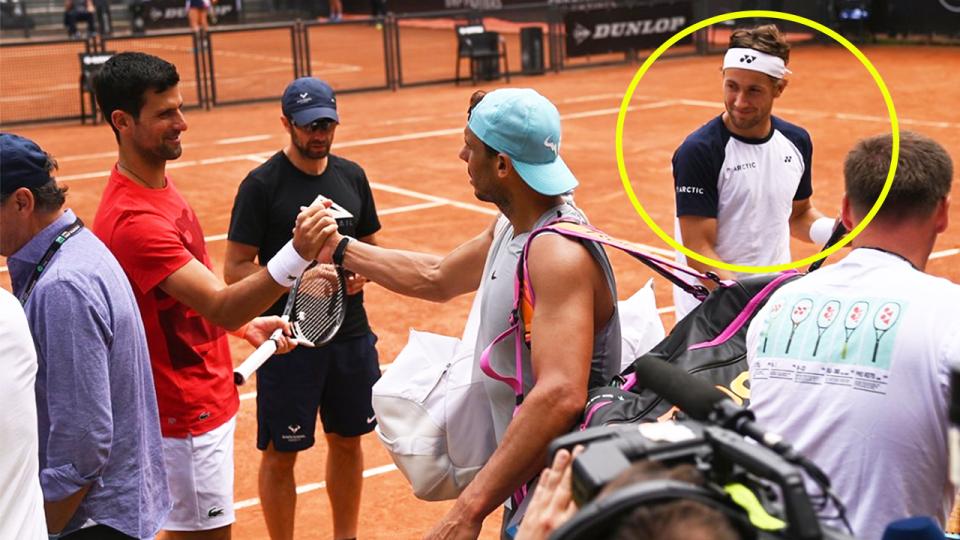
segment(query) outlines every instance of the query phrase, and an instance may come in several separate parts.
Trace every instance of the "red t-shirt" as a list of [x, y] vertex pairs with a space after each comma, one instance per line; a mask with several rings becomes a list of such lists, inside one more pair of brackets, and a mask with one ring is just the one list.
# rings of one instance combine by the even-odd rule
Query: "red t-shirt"
[[202, 318], [197, 312], [166, 294], [157, 285], [194, 258], [211, 269], [202, 230], [195, 213], [175, 187], [168, 175], [164, 189], [148, 189], [134, 183], [114, 167], [101, 199], [92, 230], [111, 250], [131, 281], [145, 327], [156, 388], [163, 437], [181, 437], [206, 433], [222, 425], [235, 415], [239, 407], [238, 393], [233, 382], [233, 365], [226, 331]]

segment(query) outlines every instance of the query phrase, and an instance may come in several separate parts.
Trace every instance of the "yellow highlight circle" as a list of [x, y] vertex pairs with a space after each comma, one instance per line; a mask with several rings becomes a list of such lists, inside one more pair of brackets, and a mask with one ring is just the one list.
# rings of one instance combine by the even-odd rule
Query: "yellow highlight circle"
[[[700, 22], [681, 31], [662, 44], [641, 66], [627, 90], [619, 112], [616, 131], [616, 154], [619, 171], [628, 197], [646, 224], [664, 241], [690, 258], [711, 266], [740, 273], [769, 273], [792, 269], [811, 264], [830, 255], [846, 245], [868, 225], [884, 202], [892, 185], [899, 153], [899, 130], [895, 109], [887, 87], [878, 72], [861, 51], [843, 37], [832, 30], [814, 21], [796, 15], [770, 11], [752, 10], [720, 15]], [[802, 24], [826, 34], [844, 46], [862, 62], [877, 83], [889, 111], [893, 138], [892, 159], [885, 185], [876, 203], [858, 226], [841, 241], [828, 249], [808, 258], [780, 265], [766, 266], [747, 266], [730, 264], [705, 257], [684, 247], [663, 231], [648, 215], [637, 198], [629, 181], [623, 157], [623, 131], [627, 110], [636, 87], [647, 70], [659, 56], [679, 40], [710, 25], [729, 20], [749, 17], [758, 17], [782, 19]]]

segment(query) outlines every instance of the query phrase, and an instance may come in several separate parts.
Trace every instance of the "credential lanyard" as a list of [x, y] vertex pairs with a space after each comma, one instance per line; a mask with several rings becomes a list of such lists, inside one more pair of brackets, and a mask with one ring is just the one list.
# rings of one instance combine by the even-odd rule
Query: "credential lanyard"
[[84, 225], [81, 219], [77, 218], [75, 222], [56, 237], [44, 254], [40, 261], [35, 268], [33, 273], [24, 291], [19, 298], [21, 305], [25, 305], [29, 297], [44, 271], [48, 266], [52, 258], [64, 243], [82, 229]]

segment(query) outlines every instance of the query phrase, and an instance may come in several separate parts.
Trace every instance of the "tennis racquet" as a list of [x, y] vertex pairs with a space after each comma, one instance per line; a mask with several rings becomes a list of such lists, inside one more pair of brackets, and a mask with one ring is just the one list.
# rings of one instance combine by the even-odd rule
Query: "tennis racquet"
[[[344, 319], [347, 303], [344, 273], [341, 267], [331, 264], [320, 264], [313, 262], [296, 281], [290, 291], [282, 318], [291, 322], [293, 336], [298, 345], [313, 347], [322, 346], [331, 340], [339, 329]], [[234, 381], [237, 386], [243, 385], [254, 372], [276, 352], [283, 329], [277, 329], [271, 337], [234, 370]]]
[[[845, 227], [841, 221], [837, 223], [830, 237], [821, 250], [824, 251], [834, 245], [846, 236], [849, 232]], [[808, 273], [816, 270], [820, 268], [826, 259], [825, 257], [818, 260], [811, 264], [807, 271]]]

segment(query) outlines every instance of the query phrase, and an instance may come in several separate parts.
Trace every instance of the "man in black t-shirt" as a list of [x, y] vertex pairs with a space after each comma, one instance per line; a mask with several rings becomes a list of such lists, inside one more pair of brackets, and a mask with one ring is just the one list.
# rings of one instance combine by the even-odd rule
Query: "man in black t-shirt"
[[[348, 301], [346, 317], [333, 342], [320, 348], [298, 348], [281, 359], [269, 361], [259, 369], [257, 378], [258, 448], [263, 451], [259, 480], [259, 493], [269, 534], [273, 540], [293, 538], [296, 499], [294, 469], [297, 452], [313, 447], [318, 409], [329, 448], [326, 469], [327, 491], [331, 502], [335, 540], [356, 538], [362, 482], [363, 458], [359, 437], [373, 430], [376, 422], [371, 403], [371, 388], [380, 376], [375, 335], [371, 332], [363, 305], [363, 277], [350, 273], [347, 282]], [[308, 206], [320, 194], [334, 202], [331, 210], [342, 234], [372, 244], [380, 225], [369, 183], [361, 166], [329, 153], [339, 121], [334, 92], [324, 81], [307, 76], [289, 84], [282, 98], [282, 124], [290, 135], [290, 144], [248, 174], [240, 186], [234, 204], [228, 238], [224, 277], [231, 284], [260, 269], [289, 240], [300, 206]], [[267, 313], [281, 315], [286, 297], [280, 299]]]

